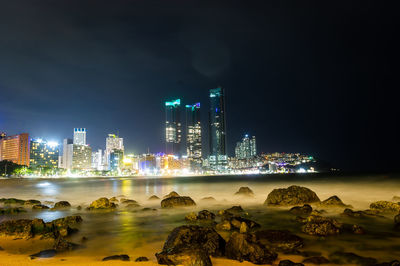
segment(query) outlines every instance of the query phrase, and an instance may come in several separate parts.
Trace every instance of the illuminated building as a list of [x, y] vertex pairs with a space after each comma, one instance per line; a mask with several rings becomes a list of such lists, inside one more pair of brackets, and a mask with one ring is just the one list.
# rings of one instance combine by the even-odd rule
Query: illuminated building
[[0, 140], [6, 137], [6, 133], [4, 132], [0, 132]]
[[86, 145], [79, 145], [73, 144], [72, 163], [71, 168], [74, 169], [79, 169], [83, 170], [90, 169], [91, 167], [92, 155], [92, 151], [90, 146]]
[[4, 160], [11, 161], [14, 163], [21, 165], [29, 166], [29, 142], [30, 144], [29, 137], [29, 133], [22, 133], [22, 134], [10, 136], [4, 136], [0, 141], [0, 161]]
[[110, 170], [113, 171], [119, 171], [122, 167], [123, 161], [123, 157], [124, 151], [115, 149], [111, 151], [110, 156]]
[[86, 128], [74, 128], [73, 143], [73, 144], [80, 145], [86, 145]]
[[246, 134], [240, 143], [238, 141], [235, 150], [235, 157], [239, 159], [248, 159], [257, 155], [256, 146], [256, 139], [254, 135], [251, 139], [250, 139], [248, 135]]
[[108, 134], [108, 137], [106, 138], [106, 142], [105, 159], [105, 163], [110, 170], [111, 170], [111, 160], [110, 156], [113, 151], [124, 151], [123, 138], [121, 138], [114, 134]]
[[61, 168], [67, 169], [71, 169], [72, 167], [73, 148], [73, 140], [71, 139], [64, 139], [63, 144], [63, 151]]
[[210, 89], [210, 100], [209, 123], [209, 130], [210, 152], [209, 161], [210, 167], [214, 170], [226, 170], [227, 166], [226, 136], [226, 130], [225, 107], [225, 100], [224, 89], [220, 87], [214, 89]]
[[41, 139], [30, 140], [30, 167], [49, 167], [56, 168], [58, 167], [59, 153], [59, 148], [57, 143], [52, 142], [48, 142]]
[[103, 153], [101, 149], [97, 149], [99, 150], [96, 152], [92, 152], [92, 168], [96, 170], [103, 170]]
[[165, 102], [166, 114], [166, 123], [165, 127], [166, 133], [166, 154], [172, 154], [180, 156], [181, 154], [181, 140], [182, 136], [180, 112], [180, 99], [168, 102]]
[[200, 111], [200, 103], [197, 103], [193, 105], [186, 105], [186, 113], [187, 135], [187, 156], [190, 162], [192, 168], [200, 168], [202, 163], [202, 139]]
[[157, 166], [156, 160], [156, 156], [152, 154], [145, 154], [139, 158], [138, 166], [140, 172], [147, 172], [156, 170]]

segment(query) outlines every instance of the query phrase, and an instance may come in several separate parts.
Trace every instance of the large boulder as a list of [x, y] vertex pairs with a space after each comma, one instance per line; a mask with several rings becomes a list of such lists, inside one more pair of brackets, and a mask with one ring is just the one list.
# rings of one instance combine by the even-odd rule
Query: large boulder
[[297, 206], [293, 207], [289, 210], [290, 212], [291, 213], [297, 216], [307, 216], [311, 214], [313, 210], [311, 206], [309, 204], [305, 204], [302, 206]]
[[177, 192], [173, 191], [171, 192], [162, 198], [166, 199], [164, 198], [175, 197], [179, 197], [180, 196]]
[[160, 200], [160, 198], [158, 196], [154, 195], [150, 196], [148, 199], [149, 201], [156, 200]]
[[343, 252], [338, 252], [340, 251], [330, 254], [329, 257], [330, 261], [336, 264], [344, 265], [347, 264], [359, 265], [364, 266], [369, 266], [374, 265], [378, 262], [375, 258], [367, 257], [363, 257], [353, 253]]
[[380, 211], [376, 210], [371, 210], [371, 209], [363, 211], [354, 211], [350, 209], [346, 208], [341, 215], [350, 217], [355, 218], [375, 217], [381, 217], [383, 216], [379, 215]]
[[240, 233], [234, 232], [227, 243], [225, 252], [227, 258], [236, 260], [241, 261], [249, 261], [256, 264], [271, 264], [277, 258], [277, 254], [266, 247], [261, 243], [257, 242], [255, 234], [244, 233]]
[[321, 206], [326, 207], [333, 207], [350, 208], [351, 206], [352, 205], [347, 205], [342, 202], [342, 201], [338, 196], [334, 195], [325, 200], [320, 203]]
[[278, 252], [291, 252], [300, 248], [304, 246], [304, 240], [300, 237], [291, 233], [286, 230], [261, 230], [263, 231], [258, 231], [254, 233], [257, 239], [257, 241], [270, 248]]
[[37, 205], [42, 203], [38, 200], [30, 199], [31, 200], [26, 200], [24, 203], [24, 205]]
[[49, 207], [45, 205], [39, 204], [35, 205], [33, 205], [32, 208], [32, 210], [40, 210], [49, 209]]
[[370, 209], [377, 210], [384, 212], [393, 213], [399, 213], [400, 211], [400, 204], [388, 201], [378, 201], [370, 204]]
[[71, 206], [71, 204], [67, 201], [58, 201], [60, 202], [56, 202], [53, 208], [54, 209], [70, 208]]
[[254, 197], [254, 192], [248, 187], [240, 187], [238, 191], [234, 194], [236, 195], [241, 196], [251, 197]]
[[301, 228], [304, 233], [311, 235], [321, 236], [336, 235], [340, 233], [343, 225], [335, 220], [331, 218], [314, 215], [310, 216], [304, 220], [305, 224]]
[[157, 260], [159, 264], [178, 265], [178, 264], [189, 265], [211, 265], [211, 262], [209, 258], [210, 255], [215, 256], [223, 256], [225, 252], [225, 241], [214, 229], [193, 225], [188, 226], [181, 226], [174, 229], [169, 235], [163, 247], [163, 249], [160, 253], [156, 253]]
[[162, 200], [161, 203], [161, 207], [164, 208], [185, 207], [190, 206], [195, 206], [196, 204], [190, 197], [184, 196], [173, 197], [175, 196], [171, 197], [169, 197]]
[[0, 201], [0, 203], [2, 203], [6, 205], [9, 204], [13, 204], [24, 205], [25, 201], [25, 200], [18, 199], [14, 198], [1, 198]]
[[32, 220], [26, 219], [21, 219], [17, 220], [8, 220], [0, 223], [0, 236], [10, 236], [27, 239], [34, 237], [36, 235], [45, 233], [45, 224], [42, 219], [36, 219]]
[[96, 200], [91, 203], [88, 209], [90, 210], [103, 209], [114, 209], [116, 208], [116, 204], [112, 202], [110, 202], [108, 198], [103, 197]]
[[294, 185], [287, 188], [274, 189], [268, 196], [264, 204], [268, 205], [277, 206], [286, 206], [303, 204], [307, 204], [311, 203], [320, 202], [320, 200], [316, 194], [316, 193], [309, 189], [304, 187]]

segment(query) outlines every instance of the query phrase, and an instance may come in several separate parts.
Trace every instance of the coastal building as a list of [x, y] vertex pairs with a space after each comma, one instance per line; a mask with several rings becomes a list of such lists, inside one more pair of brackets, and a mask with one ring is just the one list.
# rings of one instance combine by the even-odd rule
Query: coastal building
[[124, 154], [123, 150], [121, 150], [115, 149], [111, 151], [110, 156], [110, 170], [113, 171], [120, 171], [123, 165], [123, 158]]
[[32, 139], [30, 142], [30, 167], [46, 167], [57, 168], [59, 159], [59, 147], [58, 143], [53, 142], [49, 142], [41, 139]]
[[209, 123], [209, 148], [210, 150], [209, 163], [211, 170], [224, 171], [227, 169], [227, 162], [226, 135], [226, 129], [225, 106], [225, 90], [221, 87], [219, 87], [214, 89], [210, 89], [210, 95], [209, 93], [210, 100]]
[[73, 149], [73, 141], [74, 140], [66, 138], [68, 139], [64, 139], [63, 144], [63, 151], [61, 168], [67, 169], [71, 169], [72, 167]]
[[250, 139], [248, 134], [246, 134], [243, 138], [241, 142], [237, 142], [237, 144], [235, 148], [235, 157], [238, 159], [248, 159], [257, 155], [256, 143], [256, 139], [253, 135]]
[[180, 99], [175, 99], [177, 100], [169, 101], [165, 102], [165, 111], [166, 117], [165, 128], [166, 140], [165, 138], [166, 144], [166, 153], [176, 155], [181, 157], [181, 141], [182, 137], [181, 122], [180, 111], [181, 113], [181, 103]]
[[97, 152], [92, 152], [92, 168], [96, 170], [103, 170], [103, 153], [102, 149], [98, 149]]
[[186, 119], [187, 131], [186, 129], [187, 135], [187, 157], [190, 162], [190, 169], [200, 169], [202, 162], [202, 132], [201, 127], [200, 106], [200, 102], [192, 105], [186, 105]]
[[6, 160], [21, 165], [29, 166], [30, 160], [29, 148], [30, 144], [29, 135], [28, 133], [21, 133], [21, 134], [9, 136], [3, 136], [0, 140], [0, 161]]
[[80, 145], [86, 145], [86, 128], [74, 128], [73, 143], [73, 144]]
[[[106, 169], [112, 170], [111, 163], [112, 165], [111, 158], [111, 154], [115, 151], [122, 151], [123, 154], [124, 150], [123, 138], [120, 138], [118, 135], [114, 134], [108, 134], [107, 138], [106, 139], [106, 148], [104, 156], [105, 161]], [[119, 156], [115, 157], [115, 155], [113, 156], [116, 158]], [[121, 159], [122, 161], [122, 156]]]
[[91, 168], [92, 156], [92, 151], [90, 146], [86, 145], [81, 145], [73, 144], [73, 148], [72, 161], [71, 169], [74, 169], [87, 170]]

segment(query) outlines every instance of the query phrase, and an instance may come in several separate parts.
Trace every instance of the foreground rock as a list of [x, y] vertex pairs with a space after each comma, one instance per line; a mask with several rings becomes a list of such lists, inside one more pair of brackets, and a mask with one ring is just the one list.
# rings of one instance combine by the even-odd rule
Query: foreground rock
[[151, 201], [154, 200], [160, 200], [160, 198], [158, 196], [154, 195], [151, 196], [147, 199]]
[[287, 188], [274, 189], [268, 196], [264, 204], [269, 205], [282, 206], [286, 206], [304, 204], [319, 202], [321, 202], [316, 193], [309, 189], [305, 187], [297, 186], [294, 185]]
[[289, 210], [290, 212], [291, 213], [298, 216], [307, 216], [311, 214], [313, 210], [311, 206], [309, 204], [305, 204], [302, 206], [296, 206], [292, 208]]
[[399, 214], [395, 216], [394, 219], [395, 229], [400, 229], [400, 214]]
[[374, 217], [384, 217], [380, 215], [379, 216], [380, 211], [374, 210], [356, 211], [354, 211], [350, 209], [345, 209], [341, 215], [356, 218]]
[[58, 201], [60, 202], [56, 202], [53, 208], [54, 209], [70, 208], [71, 206], [71, 204], [67, 201]]
[[171, 197], [179, 197], [180, 196], [177, 192], [173, 191], [171, 192], [162, 198], [164, 198], [165, 199]]
[[193, 226], [181, 226], [174, 229], [169, 235], [164, 245], [163, 249], [160, 253], [156, 253], [156, 257], [159, 264], [176, 265], [182, 264], [183, 265], [212, 265], [209, 256], [223, 256], [225, 252], [225, 241], [214, 229], [192, 225]]
[[184, 196], [179, 196], [175, 197], [174, 196], [163, 199], [161, 202], [161, 207], [163, 208], [167, 208], [182, 207], [195, 206], [196, 204], [190, 197]]
[[399, 213], [400, 211], [400, 204], [388, 201], [378, 201], [370, 204], [370, 209], [377, 210], [384, 212], [393, 213]]
[[392, 201], [396, 202], [400, 202], [400, 196], [393, 196]]
[[325, 264], [329, 264], [330, 262], [331, 261], [326, 258], [322, 256], [313, 256], [315, 257], [310, 257], [303, 260], [303, 263], [310, 264], [320, 265]]
[[221, 215], [221, 222], [216, 225], [216, 229], [219, 230], [227, 231], [234, 230], [238, 230], [242, 233], [248, 232], [251, 230], [261, 227], [257, 222], [238, 216], [235, 215], [227, 211], [223, 211]]
[[31, 259], [40, 258], [50, 258], [55, 256], [57, 252], [55, 249], [47, 249], [49, 250], [44, 250], [37, 253], [33, 254], [29, 256]]
[[238, 191], [234, 194], [236, 195], [241, 196], [251, 197], [254, 197], [254, 192], [248, 187], [240, 187]]
[[24, 205], [35, 205], [40, 204], [42, 203], [38, 200], [30, 199], [31, 200], [26, 200], [24, 203]]
[[197, 213], [199, 214], [193, 213], [189, 213], [187, 216], [186, 214], [185, 220], [193, 222], [198, 221], [213, 222], [215, 219], [215, 214], [207, 210], [203, 210], [199, 212]]
[[148, 261], [150, 260], [146, 257], [142, 256], [137, 258], [136, 257], [135, 262], [141, 262]]
[[116, 208], [116, 204], [112, 202], [110, 202], [108, 198], [102, 197], [104, 198], [100, 198], [92, 202], [88, 208], [88, 210], [93, 210], [106, 209], [111, 210]]
[[344, 265], [344, 264], [365, 265], [365, 266], [370, 265], [375, 265], [377, 262], [377, 260], [373, 258], [367, 257], [363, 257], [353, 253], [341, 252], [335, 252], [329, 255], [329, 257], [330, 261], [336, 264]]
[[277, 252], [283, 252], [287, 253], [292, 252], [304, 246], [304, 240], [300, 237], [291, 233], [286, 230], [261, 230], [263, 231], [258, 231], [254, 233], [258, 242], [271, 249]]
[[49, 207], [45, 205], [37, 204], [38, 205], [33, 205], [32, 208], [32, 210], [40, 210], [49, 209]]
[[14, 198], [1, 198], [0, 201], [0, 203], [2, 203], [6, 205], [9, 204], [11, 204], [24, 205], [25, 201], [25, 200], [18, 199]]
[[400, 261], [398, 260], [394, 260], [390, 262], [385, 262], [376, 264], [373, 266], [400, 266]]
[[304, 233], [311, 235], [321, 236], [336, 235], [340, 233], [341, 232], [342, 224], [337, 221], [336, 220], [331, 218], [313, 215], [312, 215], [307, 218], [301, 221], [306, 224], [304, 224], [301, 229]]
[[342, 202], [342, 201], [338, 196], [334, 195], [325, 200], [320, 203], [321, 206], [328, 207], [338, 207], [347, 208], [351, 208], [351, 205], [347, 205]]
[[115, 255], [106, 257], [101, 260], [104, 261], [117, 260], [124, 261], [130, 261], [130, 257], [129, 256], [125, 254], [120, 254], [122, 255]]
[[256, 264], [271, 264], [277, 258], [277, 254], [266, 247], [261, 243], [257, 242], [255, 234], [241, 233], [234, 232], [231, 236], [229, 240], [226, 245], [226, 257], [230, 259], [241, 261], [249, 261]]
[[280, 261], [278, 266], [304, 266], [304, 264], [300, 263], [296, 263], [289, 260], [282, 260]]
[[26, 212], [26, 210], [24, 208], [20, 207], [14, 207], [12, 208], [0, 208], [0, 215], [19, 214], [17, 213]]

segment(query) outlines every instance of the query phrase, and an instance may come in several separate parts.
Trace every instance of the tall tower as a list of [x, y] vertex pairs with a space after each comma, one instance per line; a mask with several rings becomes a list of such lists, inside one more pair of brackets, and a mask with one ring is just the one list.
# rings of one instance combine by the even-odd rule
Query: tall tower
[[[106, 163], [109, 169], [114, 170], [118, 170], [114, 167], [112, 167], [112, 159], [118, 158], [122, 157], [120, 161], [122, 162], [122, 159], [124, 151], [123, 139], [118, 136], [114, 134], [108, 134], [108, 136], [106, 139], [106, 146], [105, 155]], [[114, 157], [116, 153], [118, 153], [118, 157]], [[114, 165], [115, 167], [115, 162]]]
[[200, 168], [202, 163], [202, 140], [201, 129], [200, 106], [200, 102], [192, 105], [186, 105], [186, 119], [187, 131], [186, 129], [187, 135], [187, 156], [190, 161], [192, 169]]
[[86, 128], [74, 128], [73, 144], [80, 145], [86, 145]]
[[182, 135], [180, 115], [180, 105], [181, 103], [179, 99], [173, 101], [165, 102], [166, 114], [166, 125], [165, 129], [166, 135], [166, 154], [172, 154], [180, 156], [181, 154], [181, 141]]
[[209, 160], [211, 168], [218, 170], [222, 170], [226, 169], [227, 163], [226, 138], [226, 130], [225, 107], [225, 93], [223, 88], [219, 87], [214, 89], [210, 89], [210, 101], [209, 124], [209, 131], [210, 151], [210, 155]]

